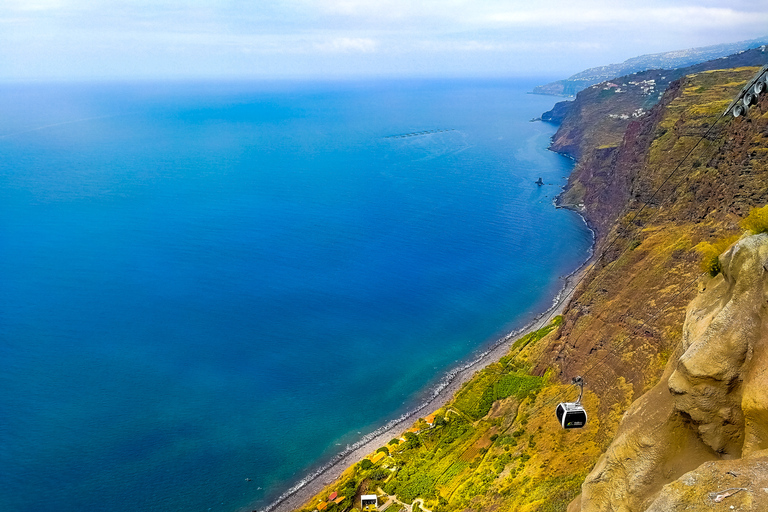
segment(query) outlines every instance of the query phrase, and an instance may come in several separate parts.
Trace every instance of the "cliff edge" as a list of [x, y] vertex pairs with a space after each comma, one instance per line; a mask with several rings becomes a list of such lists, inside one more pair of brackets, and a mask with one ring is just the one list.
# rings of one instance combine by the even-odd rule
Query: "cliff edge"
[[582, 497], [569, 507], [569, 512], [628, 511], [665, 512], [676, 510], [709, 511], [715, 504], [726, 501], [731, 510], [768, 510], [768, 395], [764, 392], [768, 384], [768, 233], [743, 238], [719, 257], [722, 272], [715, 277], [704, 277], [699, 284], [699, 292], [687, 309], [682, 339], [658, 384], [632, 404], [622, 420], [614, 441], [585, 480]]

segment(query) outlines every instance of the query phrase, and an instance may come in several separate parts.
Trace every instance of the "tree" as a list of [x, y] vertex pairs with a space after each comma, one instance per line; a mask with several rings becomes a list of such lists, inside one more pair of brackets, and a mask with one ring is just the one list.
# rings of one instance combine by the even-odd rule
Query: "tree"
[[419, 438], [415, 433], [411, 432], [406, 432], [404, 436], [406, 440], [405, 449], [417, 448], [421, 446]]

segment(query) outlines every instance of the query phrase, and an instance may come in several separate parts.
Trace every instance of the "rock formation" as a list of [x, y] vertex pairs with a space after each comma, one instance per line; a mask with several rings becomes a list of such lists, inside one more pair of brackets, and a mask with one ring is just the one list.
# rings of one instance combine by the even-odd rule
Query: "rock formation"
[[688, 306], [680, 345], [667, 364], [663, 377], [657, 385], [633, 403], [625, 415], [613, 442], [583, 484], [582, 496], [571, 504], [568, 512], [625, 512], [708, 511], [721, 502], [723, 510], [768, 510], [768, 233], [744, 237], [719, 257], [723, 272], [714, 278], [706, 277], [699, 283], [699, 294]]

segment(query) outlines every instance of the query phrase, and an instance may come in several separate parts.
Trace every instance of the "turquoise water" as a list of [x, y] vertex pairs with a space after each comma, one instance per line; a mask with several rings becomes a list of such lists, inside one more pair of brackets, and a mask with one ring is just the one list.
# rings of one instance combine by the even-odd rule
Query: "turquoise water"
[[[347, 83], [4, 85], [0, 97], [0, 463], [0, 502], [6, 511], [225, 511], [261, 507], [343, 448], [419, 403], [446, 372], [549, 306], [566, 276], [586, 258], [592, 237], [578, 216], [551, 205], [573, 164], [546, 149], [554, 127], [528, 121], [551, 107], [553, 99], [525, 94], [536, 80]], [[533, 185], [540, 176], [548, 186]]]

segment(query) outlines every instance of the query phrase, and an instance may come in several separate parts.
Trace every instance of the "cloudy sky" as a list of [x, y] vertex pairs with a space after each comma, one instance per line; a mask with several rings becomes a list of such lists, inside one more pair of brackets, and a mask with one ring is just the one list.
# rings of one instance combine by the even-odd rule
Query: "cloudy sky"
[[223, 77], [227, 78], [275, 78], [294, 77], [339, 78], [363, 76], [567, 76], [589, 67], [621, 61], [638, 55], [756, 38], [768, 35], [768, 0], [710, 0], [706, 1], [638, 0], [281, 0], [0, 0], [0, 80]]

